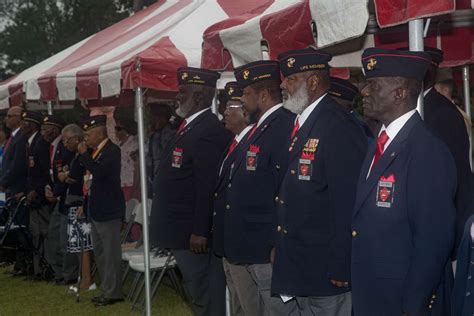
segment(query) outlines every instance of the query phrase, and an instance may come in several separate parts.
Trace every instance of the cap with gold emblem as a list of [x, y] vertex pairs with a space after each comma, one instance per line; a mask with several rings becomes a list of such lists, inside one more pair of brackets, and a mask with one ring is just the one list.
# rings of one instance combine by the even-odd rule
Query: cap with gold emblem
[[49, 125], [57, 127], [62, 129], [63, 128], [65, 124], [63, 120], [59, 116], [55, 115], [48, 115], [43, 118], [43, 125]]
[[[444, 58], [444, 54], [443, 51], [437, 48], [425, 46], [424, 48], [424, 52], [431, 56], [431, 64], [436, 67], [440, 67], [438, 66], [443, 62]], [[408, 47], [404, 47], [402, 48], [398, 48], [398, 50], [406, 51], [410, 51]]]
[[232, 82], [228, 82], [225, 86], [225, 95], [227, 99], [227, 101], [240, 101], [242, 96], [242, 91], [238, 85], [237, 82], [233, 81]]
[[330, 54], [320, 51], [318, 51], [310, 47], [308, 48], [288, 51], [281, 54], [278, 57], [279, 62], [282, 73], [285, 77], [289, 76], [293, 74], [308, 71], [330, 69], [328, 64], [332, 57]]
[[106, 124], [106, 115], [95, 115], [97, 116], [92, 116], [83, 121], [82, 127], [84, 131], [87, 131], [94, 128], [107, 125]]
[[190, 84], [207, 86], [216, 88], [216, 81], [220, 78], [220, 74], [218, 72], [210, 70], [198, 68], [188, 67], [182, 67], [177, 70], [178, 85], [190, 85]]
[[423, 81], [427, 69], [431, 63], [431, 59], [430, 55], [424, 52], [419, 52], [373, 48], [367, 48], [362, 55], [362, 61], [363, 69], [366, 78], [381, 77], [400, 77], [416, 79], [416, 80]]
[[350, 101], [354, 101], [355, 97], [359, 94], [359, 89], [347, 80], [342, 79], [334, 77], [331, 77], [331, 83], [330, 88], [328, 92], [331, 95], [339, 98], [342, 99]]
[[43, 116], [40, 112], [32, 111], [24, 111], [22, 114], [22, 120], [31, 122], [41, 125], [43, 121]]
[[260, 61], [256, 61], [239, 67], [235, 69], [234, 74], [236, 78], [238, 86], [242, 89], [248, 86], [257, 82], [267, 80], [273, 80], [280, 81], [280, 72], [279, 65], [277, 61], [270, 60]]

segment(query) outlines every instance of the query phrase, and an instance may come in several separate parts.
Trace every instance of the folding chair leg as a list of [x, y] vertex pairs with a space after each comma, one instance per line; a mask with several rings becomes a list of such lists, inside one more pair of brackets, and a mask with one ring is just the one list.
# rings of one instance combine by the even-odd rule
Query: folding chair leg
[[135, 276], [129, 291], [127, 296], [127, 300], [131, 301], [132, 298], [138, 284], [140, 276], [140, 274], [139, 272], [135, 272]]
[[[134, 297], [131, 308], [131, 311], [133, 311], [140, 297], [142, 292], [144, 292], [145, 284], [145, 275], [143, 272], [143, 279], [139, 286], [137, 294]], [[155, 277], [156, 273], [154, 270], [150, 278], [151, 280]]]
[[130, 265], [127, 265], [123, 274], [122, 280], [122, 284], [124, 284], [126, 279], [127, 279], [128, 274], [130, 271]]
[[171, 278], [174, 284], [175, 289], [178, 294], [182, 297], [182, 299], [186, 301], [187, 300], [185, 292], [183, 286], [178, 277], [176, 273], [175, 269], [171, 269], [169, 272]]

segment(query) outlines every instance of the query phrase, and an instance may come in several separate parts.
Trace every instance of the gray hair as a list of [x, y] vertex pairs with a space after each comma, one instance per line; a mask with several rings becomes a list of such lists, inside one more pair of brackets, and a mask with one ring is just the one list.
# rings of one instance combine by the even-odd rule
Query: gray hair
[[82, 129], [79, 125], [75, 124], [69, 124], [62, 129], [62, 134], [66, 134], [67, 133], [73, 136], [77, 136], [81, 139], [85, 138], [84, 137], [84, 134]]

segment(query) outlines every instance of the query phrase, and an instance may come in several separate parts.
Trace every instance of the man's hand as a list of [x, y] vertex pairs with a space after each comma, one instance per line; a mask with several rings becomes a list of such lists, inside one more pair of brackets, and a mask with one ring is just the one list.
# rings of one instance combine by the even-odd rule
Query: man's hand
[[54, 195], [50, 187], [48, 186], [46, 186], [45, 191], [45, 197], [48, 202], [53, 203], [57, 201], [57, 199]]
[[345, 281], [339, 281], [331, 279], [332, 280], [330, 280], [333, 286], [335, 286], [339, 288], [348, 288], [349, 286], [349, 282]]
[[205, 237], [192, 234], [190, 238], [190, 250], [195, 253], [198, 254], [202, 254], [207, 253], [208, 249], [207, 245], [208, 241], [209, 240]]
[[65, 172], [59, 172], [57, 176], [59, 181], [63, 183], [65, 182], [67, 177], [67, 173]]
[[36, 192], [37, 191], [32, 191], [27, 194], [27, 200], [30, 204], [33, 200], [34, 201], [37, 199], [38, 195]]
[[84, 210], [82, 206], [81, 206], [77, 208], [76, 214], [76, 218], [83, 218], [84, 216]]
[[271, 264], [274, 264], [275, 256], [275, 248], [274, 246], [271, 250], [270, 254], [270, 258]]
[[79, 154], [85, 154], [83, 153], [87, 152], [87, 146], [84, 141], [83, 141], [78, 144], [78, 148], [77, 149]]

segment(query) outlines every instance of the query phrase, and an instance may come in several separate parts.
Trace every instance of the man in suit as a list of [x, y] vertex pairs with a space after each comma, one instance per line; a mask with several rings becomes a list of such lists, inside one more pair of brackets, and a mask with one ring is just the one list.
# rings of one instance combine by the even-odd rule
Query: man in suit
[[354, 104], [355, 100], [360, 94], [358, 88], [351, 83], [347, 80], [342, 79], [334, 77], [331, 77], [331, 85], [328, 93], [336, 102], [341, 108], [349, 112], [354, 118], [357, 123], [363, 130], [365, 134], [368, 138], [373, 138], [373, 134], [367, 125], [364, 120], [354, 109]]
[[[214, 191], [213, 216], [213, 229], [212, 227], [213, 243], [212, 248], [214, 253], [219, 257], [223, 257], [224, 253], [223, 246], [223, 237], [224, 213], [218, 210], [225, 209], [226, 201], [226, 193], [229, 183], [229, 175], [237, 154], [241, 149], [245, 141], [245, 137], [254, 125], [248, 125], [247, 113], [243, 107], [241, 101], [242, 91], [237, 84], [237, 82], [228, 82], [225, 87], [221, 95], [226, 97], [223, 101], [226, 105], [226, 109], [223, 113], [223, 121], [225, 128], [231, 132], [235, 137], [225, 152], [221, 163], [216, 186]], [[223, 265], [231, 300], [231, 310], [233, 315], [242, 315], [243, 311], [238, 294], [235, 290], [234, 280], [232, 278], [230, 268], [227, 262], [223, 259]]]
[[285, 144], [293, 126], [294, 115], [282, 108], [280, 87], [280, 69], [277, 61], [257, 61], [237, 68], [234, 73], [240, 88], [243, 89], [242, 103], [254, 125], [245, 140], [233, 163], [228, 179], [229, 184], [225, 194], [225, 205], [215, 211], [223, 214], [223, 250], [224, 262], [230, 273], [227, 279], [237, 294], [243, 315], [287, 315], [282, 299], [270, 296], [272, 269], [269, 256], [273, 245], [273, 231], [276, 220], [276, 211], [274, 199], [278, 191], [282, 176], [286, 168], [286, 153]]
[[[11, 107], [8, 111], [5, 120], [5, 124], [12, 132], [4, 148], [3, 160], [0, 175], [0, 191], [5, 192], [7, 198], [18, 197], [23, 194], [26, 186], [27, 168], [27, 162], [26, 149], [27, 139], [20, 131], [22, 107]], [[16, 235], [19, 239], [20, 245], [16, 252], [16, 262], [12, 274], [15, 276], [22, 276], [26, 275], [26, 258], [28, 254], [24, 249], [27, 245], [23, 236], [20, 232]], [[17, 223], [24, 224], [28, 224], [28, 215], [25, 208], [21, 208], [17, 216]]]
[[362, 55], [362, 62], [368, 84], [362, 90], [364, 110], [380, 120], [383, 124], [376, 141], [370, 145], [360, 175], [352, 222], [352, 286], [354, 315], [429, 315], [436, 305], [440, 305], [439, 295], [445, 266], [448, 262], [454, 236], [454, 206], [453, 199], [456, 188], [456, 173], [454, 161], [446, 145], [428, 131], [416, 110], [417, 100], [425, 73], [431, 59], [427, 53], [368, 48]]
[[367, 141], [365, 135], [348, 112], [340, 108], [328, 94], [330, 86], [329, 67], [330, 55], [308, 48], [284, 53], [279, 56], [280, 68], [285, 79], [281, 85], [283, 97], [283, 106], [298, 115], [286, 149], [290, 160], [277, 198], [278, 222], [274, 256], [274, 272], [272, 282], [272, 291], [281, 297], [291, 309], [290, 315], [351, 315], [350, 270], [350, 256], [351, 250], [350, 223], [355, 197], [355, 190], [360, 169], [366, 151]]
[[45, 197], [45, 186], [51, 183], [51, 179], [49, 174], [50, 164], [48, 145], [41, 135], [40, 128], [43, 121], [43, 116], [40, 112], [26, 111], [22, 113], [21, 132], [27, 139], [26, 156], [27, 154], [27, 183], [25, 193], [27, 200], [27, 207], [29, 214], [29, 226], [36, 251], [33, 253], [34, 269], [34, 279], [38, 280], [42, 279], [42, 274], [45, 267], [41, 265], [41, 257], [45, 257], [47, 250], [49, 221], [51, 208], [49, 203]]
[[225, 279], [221, 261], [209, 251], [212, 217], [212, 196], [221, 157], [230, 139], [229, 134], [210, 109], [215, 90], [216, 82], [219, 77], [217, 72], [196, 68], [184, 67], [177, 70], [179, 86], [177, 114], [184, 119], [174, 138], [170, 141], [161, 156], [154, 185], [155, 190], [152, 204], [151, 223], [151, 241], [154, 246], [171, 249], [184, 279], [185, 286], [192, 300], [192, 306], [196, 315], [225, 315]]
[[461, 239], [464, 227], [464, 224], [472, 212], [468, 208], [470, 189], [470, 176], [471, 172], [469, 158], [469, 150], [470, 146], [469, 139], [462, 114], [457, 110], [455, 105], [447, 98], [438, 92], [434, 87], [438, 67], [444, 58], [443, 51], [435, 48], [427, 47], [424, 50], [431, 56], [432, 60], [429, 66], [424, 81], [424, 121], [427, 127], [448, 146], [456, 164], [458, 186], [455, 197], [456, 215], [456, 228], [454, 257]]
[[54, 283], [57, 285], [67, 285], [77, 282], [78, 270], [78, 262], [77, 257], [73, 254], [67, 253], [67, 229], [68, 221], [67, 212], [64, 207], [66, 195], [66, 185], [60, 182], [57, 176], [59, 172], [64, 172], [63, 168], [68, 166], [75, 154], [66, 149], [63, 143], [61, 135], [61, 131], [64, 126], [64, 122], [58, 115], [49, 115], [44, 117], [41, 129], [41, 133], [45, 141], [49, 144], [50, 170], [50, 174], [52, 182], [52, 186], [48, 185], [45, 188], [45, 195], [46, 199], [51, 205], [52, 209], [48, 233], [48, 261], [54, 272]]
[[[94, 254], [101, 281], [101, 287], [102, 295], [93, 298], [92, 302], [98, 306], [110, 305], [123, 300], [122, 285], [120, 232], [125, 212], [125, 202], [120, 182], [121, 159], [120, 148], [107, 137], [106, 120], [106, 115], [98, 115], [89, 117], [83, 124], [83, 129], [85, 133], [84, 141], [78, 145], [78, 160], [88, 171], [86, 182], [92, 182], [87, 195], [86, 209], [87, 215], [91, 220], [92, 227], [91, 234]], [[92, 154], [87, 150], [92, 149]]]

